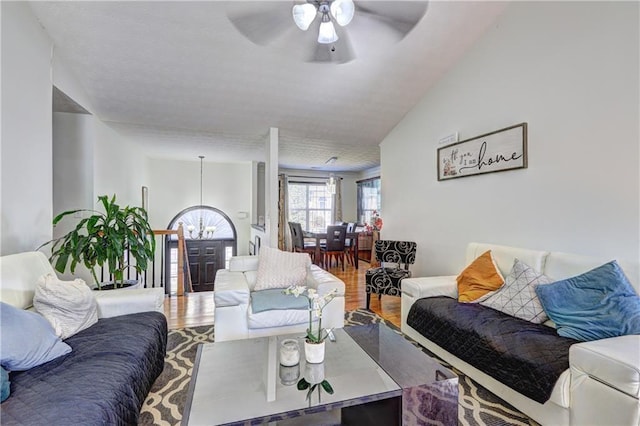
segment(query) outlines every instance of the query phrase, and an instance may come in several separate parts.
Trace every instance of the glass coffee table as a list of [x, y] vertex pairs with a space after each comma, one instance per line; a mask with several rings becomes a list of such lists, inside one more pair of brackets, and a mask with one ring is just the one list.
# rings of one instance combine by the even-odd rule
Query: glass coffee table
[[[285, 339], [297, 338], [302, 353], [304, 337], [300, 334], [257, 338], [199, 345], [182, 421], [183, 425], [243, 424], [305, 425], [320, 424], [398, 424], [411, 425], [440, 423], [457, 425], [458, 395], [457, 376], [384, 324], [363, 325], [334, 330], [335, 342], [326, 340], [325, 363], [307, 365], [301, 352], [299, 367], [283, 367], [278, 360], [279, 343]], [[318, 386], [307, 400], [307, 391], [298, 390], [295, 383], [301, 378], [320, 370], [335, 392], [331, 395]], [[285, 385], [283, 380], [294, 384]]]

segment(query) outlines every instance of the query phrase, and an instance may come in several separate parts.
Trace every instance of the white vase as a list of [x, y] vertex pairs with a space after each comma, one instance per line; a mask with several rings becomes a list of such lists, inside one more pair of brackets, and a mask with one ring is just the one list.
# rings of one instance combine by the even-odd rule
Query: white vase
[[312, 343], [305, 340], [305, 346], [304, 344], [305, 352], [305, 358], [308, 363], [320, 363], [324, 361], [325, 349], [325, 340], [320, 343]]
[[304, 379], [310, 384], [319, 384], [325, 380], [325, 372], [324, 363], [307, 363], [305, 366]]

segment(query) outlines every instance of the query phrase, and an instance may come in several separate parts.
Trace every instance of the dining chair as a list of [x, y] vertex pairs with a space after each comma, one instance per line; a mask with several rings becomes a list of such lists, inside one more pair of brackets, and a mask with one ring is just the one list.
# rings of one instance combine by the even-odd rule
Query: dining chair
[[380, 301], [382, 294], [396, 296], [401, 296], [401, 283], [403, 279], [411, 277], [411, 272], [408, 267], [415, 262], [417, 246], [416, 242], [405, 241], [383, 240], [376, 240], [374, 246], [376, 259], [380, 262], [380, 267], [372, 268], [368, 269], [365, 274], [366, 292], [366, 309], [370, 308], [370, 299], [371, 293], [377, 294]]
[[301, 224], [296, 222], [288, 222], [290, 228], [292, 241], [293, 251], [295, 252], [308, 253], [313, 261], [315, 260], [316, 247], [315, 242], [305, 242]]
[[345, 245], [346, 231], [347, 227], [341, 225], [339, 226], [333, 225], [327, 227], [327, 233], [326, 244], [320, 247], [322, 259], [322, 263], [325, 269], [331, 266], [332, 257], [336, 259], [336, 266], [339, 266], [341, 260], [342, 262], [342, 269], [344, 272], [345, 262]]
[[[356, 245], [355, 238], [345, 238], [345, 253], [348, 262], [354, 266], [358, 259], [357, 254], [355, 250]], [[346, 226], [346, 230], [347, 234], [355, 232], [356, 223], [350, 222]]]

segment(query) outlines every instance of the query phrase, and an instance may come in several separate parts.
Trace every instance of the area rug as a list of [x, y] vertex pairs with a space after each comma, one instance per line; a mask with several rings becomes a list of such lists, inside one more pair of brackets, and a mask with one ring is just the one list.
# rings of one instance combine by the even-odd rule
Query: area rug
[[[139, 421], [139, 425], [179, 425], [181, 421], [197, 348], [200, 343], [214, 342], [214, 327], [210, 325], [169, 331], [166, 359], [164, 370], [156, 381], [143, 405]], [[536, 425], [533, 421], [470, 379], [456, 371], [459, 376], [459, 400], [458, 425], [481, 426], [516, 425], [523, 426]], [[381, 318], [373, 312], [362, 309], [345, 312], [345, 326], [361, 325], [382, 322], [401, 334], [397, 327]], [[444, 365], [449, 367], [446, 363], [412, 341], [417, 346]]]

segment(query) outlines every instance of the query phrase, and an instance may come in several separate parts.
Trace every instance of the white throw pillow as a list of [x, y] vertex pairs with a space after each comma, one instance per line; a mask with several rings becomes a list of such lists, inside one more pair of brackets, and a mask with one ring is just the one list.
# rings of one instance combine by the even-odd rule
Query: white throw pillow
[[97, 306], [96, 300], [92, 290], [86, 284], [82, 279], [67, 282], [61, 281], [51, 273], [39, 278], [35, 291], [33, 303], [38, 312], [48, 320], [54, 328], [56, 335], [65, 339], [94, 324], [98, 321]]
[[268, 247], [261, 247], [259, 255], [259, 260], [257, 277], [254, 291], [278, 288], [286, 288], [293, 285], [306, 285], [306, 280], [307, 270], [311, 263], [310, 256], [305, 253], [300, 253], [286, 252], [276, 249]]
[[538, 324], [544, 323], [548, 318], [535, 291], [536, 286], [542, 284], [548, 284], [552, 282], [548, 277], [543, 274], [538, 272], [523, 262], [515, 258], [512, 269], [506, 278], [504, 286], [485, 300], [480, 302], [480, 304], [500, 311], [509, 315], [529, 321]]

